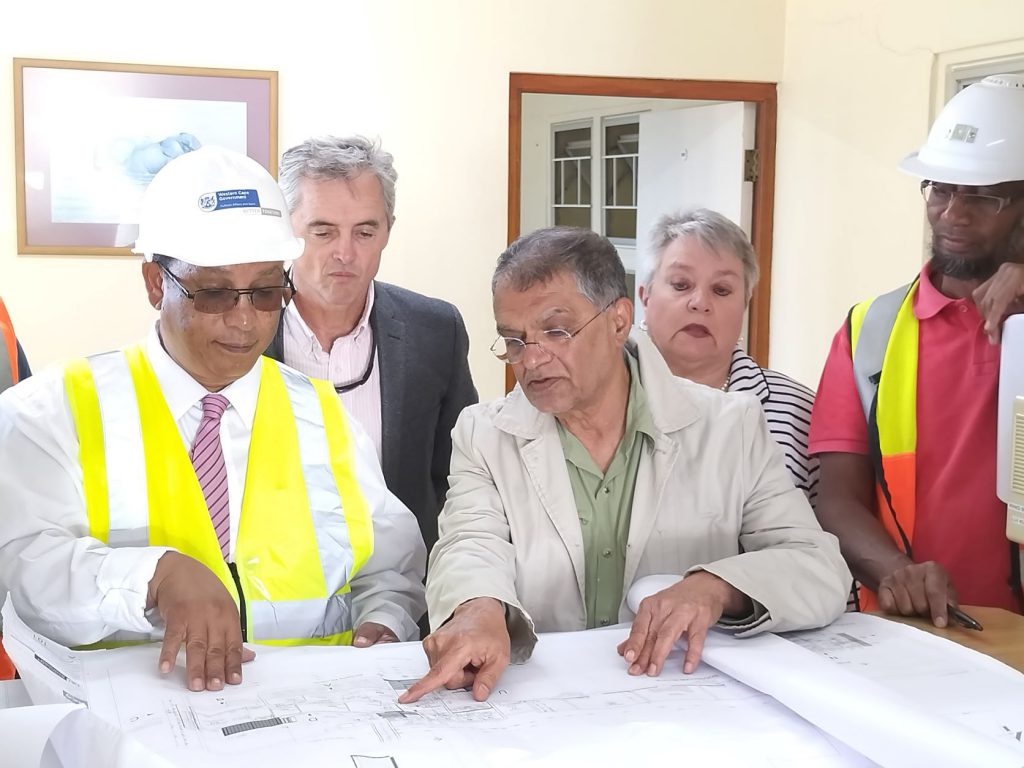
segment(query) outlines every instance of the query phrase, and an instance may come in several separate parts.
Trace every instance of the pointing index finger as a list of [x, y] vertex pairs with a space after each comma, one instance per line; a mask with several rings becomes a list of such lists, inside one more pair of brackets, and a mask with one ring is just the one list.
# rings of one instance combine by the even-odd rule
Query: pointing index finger
[[412, 703], [418, 700], [423, 696], [445, 685], [448, 680], [465, 668], [466, 664], [461, 655], [449, 654], [439, 659], [437, 663], [431, 667], [427, 674], [399, 696], [398, 702], [402, 704]]

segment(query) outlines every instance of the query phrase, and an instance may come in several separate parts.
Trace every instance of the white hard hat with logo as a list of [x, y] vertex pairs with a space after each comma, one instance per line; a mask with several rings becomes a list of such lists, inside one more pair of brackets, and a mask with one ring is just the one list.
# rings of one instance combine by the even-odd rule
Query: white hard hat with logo
[[143, 196], [139, 225], [139, 236], [132, 251], [143, 254], [148, 262], [158, 253], [201, 267], [294, 260], [302, 254], [303, 241], [294, 236], [283, 194], [273, 177], [258, 163], [245, 155], [218, 147], [208, 146], [175, 158], [156, 174]]
[[969, 86], [954, 96], [942, 110], [933, 125], [926, 141], [919, 151], [908, 155], [899, 166], [902, 170], [925, 179], [957, 185], [984, 186], [1010, 181], [1024, 180], [1024, 77], [1013, 75], [994, 75]]

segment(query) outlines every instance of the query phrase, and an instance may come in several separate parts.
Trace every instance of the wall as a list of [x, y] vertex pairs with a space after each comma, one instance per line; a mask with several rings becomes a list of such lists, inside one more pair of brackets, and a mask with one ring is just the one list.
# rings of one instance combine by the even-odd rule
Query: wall
[[1024, 52], [1024, 4], [1016, 0], [988, 0], [966, 3], [949, 0], [826, 0], [787, 0], [783, 76], [779, 89], [779, 127], [771, 327], [771, 364], [809, 384], [816, 384], [832, 337], [852, 303], [908, 281], [923, 264], [926, 228], [916, 180], [896, 170], [899, 161], [923, 142], [936, 107], [942, 104], [940, 83], [946, 62]]
[[17, 22], [7, 21], [0, 33], [0, 178], [10, 180], [0, 186], [0, 288], [34, 365], [123, 344], [143, 334], [154, 316], [144, 299], [137, 260], [33, 257], [16, 255], [11, 57], [66, 59], [279, 70], [280, 95], [279, 142], [282, 149], [316, 132], [379, 134], [395, 157], [400, 176], [396, 226], [380, 277], [454, 302], [463, 310], [471, 336], [471, 365], [484, 399], [503, 392], [503, 369], [487, 352], [494, 333], [488, 283], [494, 260], [506, 243], [508, 73], [512, 71], [601, 75], [777, 81], [782, 75], [784, 1], [635, 0], [630, 3], [608, 0], [527, 0], [337, 3], [297, 0], [285, 6], [260, 0], [246, 4], [205, 3], [199, 13], [176, 13], [152, 2], [47, 0], [19, 5]]

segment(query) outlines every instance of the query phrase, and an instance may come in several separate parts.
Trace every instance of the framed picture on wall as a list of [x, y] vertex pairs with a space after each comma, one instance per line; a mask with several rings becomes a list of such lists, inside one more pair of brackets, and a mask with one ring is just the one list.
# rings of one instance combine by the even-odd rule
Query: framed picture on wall
[[25, 254], [84, 255], [126, 255], [137, 236], [137, 219], [141, 196], [155, 174], [174, 157], [206, 145], [217, 145], [245, 153], [277, 176], [277, 72], [25, 59], [14, 59], [14, 77], [18, 253]]

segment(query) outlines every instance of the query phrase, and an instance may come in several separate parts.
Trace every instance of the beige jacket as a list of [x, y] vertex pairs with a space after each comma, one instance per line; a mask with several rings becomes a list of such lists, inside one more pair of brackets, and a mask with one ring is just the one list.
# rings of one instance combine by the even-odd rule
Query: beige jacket
[[[736, 624], [742, 634], [810, 628], [828, 624], [845, 610], [851, 577], [834, 536], [822, 531], [803, 493], [793, 486], [780, 450], [770, 434], [759, 403], [753, 397], [722, 392], [674, 377], [646, 334], [633, 334], [626, 351], [637, 358], [658, 435], [654, 441], [645, 441], [634, 494], [624, 579], [624, 594], [638, 578], [654, 574], [685, 574], [699, 569], [714, 573], [754, 600], [755, 614]], [[554, 417], [536, 410], [518, 387], [502, 400], [466, 408], [454, 428], [450, 488], [439, 522], [440, 537], [431, 555], [427, 584], [428, 609], [432, 630], [444, 623], [459, 604], [476, 597], [491, 596], [507, 604], [514, 661], [528, 658], [539, 632], [585, 629], [583, 539]], [[620, 622], [633, 619], [624, 599], [619, 612]]]

